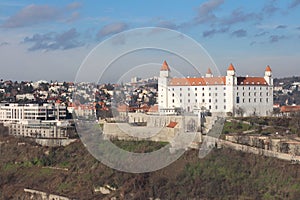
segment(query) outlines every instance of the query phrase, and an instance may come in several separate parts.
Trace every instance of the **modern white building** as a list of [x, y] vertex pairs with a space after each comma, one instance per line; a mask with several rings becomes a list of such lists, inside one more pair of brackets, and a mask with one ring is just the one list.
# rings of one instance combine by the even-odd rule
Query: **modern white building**
[[66, 106], [64, 106], [57, 104], [24, 104], [10, 103], [8, 104], [0, 104], [0, 121], [5, 122], [17, 122], [27, 120], [56, 120], [65, 119], [66, 117]]
[[183, 78], [176, 78], [171, 76], [171, 71], [166, 61], [165, 60], [160, 70], [160, 75], [158, 81], [158, 97], [159, 113], [162, 115], [170, 115], [175, 114], [179, 111], [187, 113], [197, 113], [200, 111], [206, 111], [218, 115], [249, 116], [268, 116], [272, 114], [273, 108], [273, 84], [272, 71], [269, 66], [266, 67], [264, 77], [252, 77], [248, 76], [244, 77], [240, 77], [236, 75], [236, 70], [232, 64], [228, 67], [226, 76], [214, 77], [210, 69], [206, 73], [205, 77]]
[[59, 121], [39, 121], [33, 120], [35, 121], [23, 121], [16, 123], [9, 123], [5, 125], [9, 128], [9, 134], [11, 135], [24, 137], [41, 138], [57, 138], [55, 139], [62, 138], [67, 138], [68, 136], [67, 132], [68, 126], [68, 124], [65, 124], [61, 125]]

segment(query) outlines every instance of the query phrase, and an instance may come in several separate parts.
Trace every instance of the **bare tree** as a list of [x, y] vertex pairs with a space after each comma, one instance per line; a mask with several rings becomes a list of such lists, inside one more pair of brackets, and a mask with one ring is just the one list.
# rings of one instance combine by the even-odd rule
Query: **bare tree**
[[236, 112], [235, 113], [241, 117], [243, 117], [245, 112], [243, 108], [239, 107], [238, 106], [235, 110]]

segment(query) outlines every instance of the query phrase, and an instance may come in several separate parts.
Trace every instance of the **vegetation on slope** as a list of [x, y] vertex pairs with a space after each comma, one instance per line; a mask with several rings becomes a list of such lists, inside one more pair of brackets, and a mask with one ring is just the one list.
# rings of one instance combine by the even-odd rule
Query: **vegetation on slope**
[[[91, 156], [85, 149], [80, 141], [74, 143], [64, 148], [48, 148], [34, 145], [20, 139], [2, 136], [0, 150], [0, 199], [10, 199], [25, 198], [23, 188], [30, 188], [78, 199], [109, 199], [114, 196], [123, 199], [145, 199], [151, 197], [165, 199], [221, 199], [300, 199], [300, 169], [298, 165], [292, 165], [288, 162], [235, 151], [228, 149], [213, 150], [210, 154], [203, 159], [198, 159], [198, 152], [194, 150], [187, 151], [181, 158], [166, 168], [154, 172], [141, 174], [132, 174], [116, 171], [105, 166]], [[117, 189], [110, 194], [106, 195], [94, 192], [95, 187], [103, 186], [107, 184]], [[145, 150], [150, 144], [146, 142], [138, 142], [139, 148]], [[117, 141], [125, 149], [132, 146], [133, 141], [127, 144]]]

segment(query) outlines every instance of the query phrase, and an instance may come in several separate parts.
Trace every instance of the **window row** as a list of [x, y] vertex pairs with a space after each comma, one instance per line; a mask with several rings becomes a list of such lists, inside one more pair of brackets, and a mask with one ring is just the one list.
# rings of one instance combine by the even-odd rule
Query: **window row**
[[[236, 102], [237, 104], [242, 103], [247, 103], [245, 102], [252, 103], [257, 103], [258, 102], [263, 103], [263, 98], [255, 99], [257, 98], [252, 99], [250, 98], [249, 97], [248, 102], [244, 97], [241, 101], [240, 97], [236, 97]], [[266, 103], [269, 103], [269, 98], [266, 98]]]

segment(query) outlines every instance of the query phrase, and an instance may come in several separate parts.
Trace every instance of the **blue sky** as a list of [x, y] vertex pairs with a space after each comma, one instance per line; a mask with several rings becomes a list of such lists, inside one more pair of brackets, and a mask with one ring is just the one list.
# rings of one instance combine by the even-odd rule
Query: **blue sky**
[[214, 60], [223, 75], [228, 65], [232, 62], [235, 66], [239, 75], [262, 75], [266, 65], [270, 65], [276, 77], [299, 75], [300, 55], [300, 0], [255, 0], [251, 1], [241, 0], [171, 1], [136, 1], [74, 1], [14, 1], [2, 0], [0, 4], [0, 40], [1, 78], [16, 80], [74, 80], [80, 64], [92, 49], [100, 42], [119, 32], [135, 28], [157, 26], [179, 31], [193, 38], [205, 48]]

